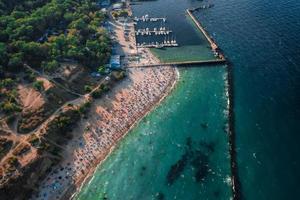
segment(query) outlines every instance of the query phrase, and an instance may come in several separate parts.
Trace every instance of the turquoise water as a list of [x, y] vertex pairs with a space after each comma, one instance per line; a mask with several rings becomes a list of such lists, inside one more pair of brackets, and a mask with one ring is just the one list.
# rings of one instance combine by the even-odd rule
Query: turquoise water
[[151, 199], [187, 199], [191, 200], [206, 199], [231, 199], [231, 187], [228, 179], [231, 175], [228, 145], [228, 136], [224, 129], [227, 122], [227, 117], [224, 111], [226, 107], [225, 84], [226, 71], [224, 66], [216, 68], [196, 68], [180, 69], [181, 77], [174, 91], [164, 100], [162, 104], [147, 116], [130, 132], [106, 161], [98, 169], [90, 182], [83, 187], [76, 199], [80, 200], [107, 199], [117, 200], [122, 199], [144, 200]]
[[[234, 103], [238, 172], [243, 199], [298, 199], [300, 195], [299, 184], [300, 161], [299, 157], [300, 147], [300, 66], [300, 0], [243, 0], [239, 1], [231, 0], [209, 1], [215, 4], [213, 8], [201, 11], [198, 15], [202, 23], [213, 37], [233, 64], [234, 87]], [[157, 195], [162, 199], [174, 199], [174, 194], [179, 199], [228, 199], [231, 194], [228, 185], [224, 184], [223, 179], [230, 174], [228, 153], [227, 136], [218, 131], [226, 119], [221, 111], [224, 104], [224, 96], [220, 96], [217, 88], [222, 89], [225, 81], [218, 75], [225, 73], [223, 68], [192, 69], [181, 71], [182, 77], [177, 88], [167, 100], [132, 132], [108, 160], [99, 169], [94, 177], [94, 181], [84, 187], [80, 194], [78, 199], [95, 199], [106, 192], [109, 199], [118, 199], [114, 194], [123, 199], [128, 199], [127, 194], [132, 196], [132, 199], [146, 199], [160, 192], [165, 195]], [[203, 183], [195, 184], [188, 180], [193, 178], [193, 173], [188, 172], [191, 167], [185, 167], [184, 178], [179, 178], [170, 186], [165, 186], [167, 170], [185, 155], [185, 150], [181, 148], [175, 148], [176, 144], [172, 146], [172, 140], [184, 145], [184, 134], [191, 135], [193, 141], [201, 140], [208, 144], [212, 141], [218, 140], [213, 153], [209, 153], [210, 168], [221, 168], [222, 175], [213, 178], [212, 173], [208, 175]], [[175, 19], [174, 28], [180, 31], [177, 38], [181, 38], [186, 45], [192, 45], [201, 43], [190, 29], [183, 20], [185, 7], [194, 7], [200, 1], [190, 0], [160, 0], [144, 3], [148, 6], [144, 9], [137, 9], [140, 13], [152, 11], [157, 14], [163, 13]], [[157, 133], [158, 129], [164, 137], [155, 137], [163, 140], [151, 140], [155, 146], [161, 147], [152, 149], [143, 142], [153, 136], [139, 136], [146, 133], [150, 130]], [[143, 165], [143, 176], [137, 178], [133, 167], [134, 159], [137, 167]], [[144, 147], [149, 150], [141, 155], [135, 150]], [[168, 156], [158, 157], [159, 150], [168, 152]], [[208, 129], [201, 127], [202, 122], [208, 122]], [[111, 176], [109, 169], [116, 170], [115, 174]], [[212, 145], [202, 145], [202, 151]], [[131, 173], [135, 182], [129, 182]], [[189, 91], [188, 99], [183, 95], [188, 95], [183, 91]], [[209, 130], [216, 133], [206, 134]], [[109, 186], [102, 187], [107, 181]], [[146, 167], [149, 161], [151, 168]], [[175, 192], [186, 194], [181, 196]], [[188, 125], [187, 120], [193, 122]], [[207, 161], [206, 156], [202, 158]], [[122, 167], [127, 165], [132, 167]], [[182, 16], [178, 17], [176, 13]]]

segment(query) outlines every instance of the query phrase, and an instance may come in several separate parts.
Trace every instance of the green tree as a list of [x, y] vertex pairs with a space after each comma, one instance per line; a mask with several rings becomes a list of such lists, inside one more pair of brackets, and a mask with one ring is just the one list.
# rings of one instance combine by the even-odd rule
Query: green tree
[[106, 74], [106, 68], [102, 65], [99, 67], [98, 67], [97, 71], [102, 75]]
[[23, 67], [22, 68], [23, 64], [23, 53], [14, 53], [16, 54], [12, 54], [9, 59], [8, 66], [8, 70], [11, 71], [17, 71], [17, 72], [21, 70]]
[[45, 62], [45, 60], [42, 64], [42, 67], [45, 71], [50, 72], [52, 72], [59, 68], [60, 66], [59, 62], [55, 61], [57, 60], [51, 60], [53, 61]]
[[42, 91], [44, 89], [43, 82], [44, 81], [35, 81], [33, 84], [33, 88], [34, 88], [39, 91]]
[[0, 63], [1, 65], [5, 65], [6, 61], [7, 63], [8, 57], [6, 46], [5, 44], [0, 42]]
[[85, 85], [84, 88], [85, 92], [91, 92], [92, 91], [92, 87], [89, 85]]

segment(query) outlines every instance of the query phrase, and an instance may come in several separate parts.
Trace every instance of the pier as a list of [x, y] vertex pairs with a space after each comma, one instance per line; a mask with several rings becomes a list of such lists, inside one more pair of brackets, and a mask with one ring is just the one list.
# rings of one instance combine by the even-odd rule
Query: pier
[[131, 65], [126, 68], [145, 68], [152, 67], [169, 66], [176, 66], [178, 67], [183, 66], [185, 67], [189, 65], [189, 67], [200, 67], [204, 65], [213, 65], [226, 64], [226, 60], [224, 59], [217, 59], [219, 60], [214, 60], [196, 61], [190, 61], [172, 62], [160, 63], [148, 64], [138, 65], [140, 64], [132, 65]]
[[172, 47], [176, 47], [179, 45], [175, 42], [165, 42], [161, 43], [155, 42], [157, 43], [151, 42], [153, 43], [145, 44], [147, 43], [139, 44], [138, 42], [137, 47], [138, 48], [157, 48]]
[[174, 31], [170, 30], [167, 30], [166, 27], [160, 27], [159, 29], [155, 28], [153, 30], [149, 30], [149, 28], [143, 29], [138, 29], [136, 32], [135, 30], [135, 34], [138, 36], [139, 35], [149, 35], [151, 36], [152, 34], [157, 35], [168, 35]]
[[161, 21], [166, 22], [166, 17], [149, 17], [149, 15], [145, 14], [147, 15], [145, 15], [141, 17], [136, 17], [135, 16], [134, 21], [139, 22], [139, 21], [148, 22], [148, 21], [153, 22]]

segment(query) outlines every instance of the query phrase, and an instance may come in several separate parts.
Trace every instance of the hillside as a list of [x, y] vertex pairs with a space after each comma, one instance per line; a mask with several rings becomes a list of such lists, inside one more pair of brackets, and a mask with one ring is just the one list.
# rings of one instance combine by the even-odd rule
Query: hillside
[[[80, 119], [87, 111], [93, 98], [98, 98], [116, 82], [124, 76], [124, 72], [120, 71], [111, 73], [105, 66], [111, 56], [111, 42], [105, 27], [106, 15], [99, 9], [97, 1], [91, 0], [82, 1], [78, 0], [0, 0], [0, 133], [0, 199], [26, 199], [51, 168], [62, 159], [61, 154], [65, 144], [73, 137], [70, 133]], [[100, 71], [101, 76], [93, 77], [90, 73]]]

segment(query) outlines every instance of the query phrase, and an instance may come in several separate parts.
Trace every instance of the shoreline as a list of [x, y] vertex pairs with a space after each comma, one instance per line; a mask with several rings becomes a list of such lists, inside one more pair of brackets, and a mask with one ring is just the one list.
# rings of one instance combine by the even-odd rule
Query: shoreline
[[[115, 149], [119, 143], [141, 120], [158, 106], [171, 92], [174, 88], [179, 78], [179, 73], [177, 68], [172, 66], [158, 66], [154, 68], [128, 68], [128, 77], [118, 84], [110, 91], [99, 99], [94, 99], [87, 118], [78, 122], [76, 127], [72, 132], [73, 137], [65, 147], [62, 155], [63, 159], [58, 165], [54, 166], [44, 179], [40, 183], [35, 192], [32, 194], [31, 199], [38, 200], [65, 199], [74, 199], [83, 186], [92, 179], [93, 175], [97, 169]], [[134, 34], [130, 34], [129, 41], [125, 40], [123, 27], [111, 19], [110, 24], [112, 29], [112, 33], [117, 39], [118, 43], [117, 48], [117, 52], [130, 56], [130, 47], [135, 41]], [[151, 53], [149, 49], [141, 49], [140, 54], [140, 63], [146, 65], [150, 65], [154, 63], [159, 63], [159, 59]]]
[[[32, 199], [40, 199], [44, 200], [51, 199], [74, 199], [82, 187], [91, 180], [92, 176], [97, 169], [116, 148], [119, 143], [141, 120], [158, 106], [174, 89], [179, 78], [179, 73], [177, 68], [163, 66], [163, 67], [143, 69], [129, 69], [130, 75], [118, 85], [105, 97], [94, 101], [88, 119], [79, 122], [78, 128], [72, 132], [76, 137], [66, 146], [66, 150], [64, 158], [59, 165], [54, 168], [41, 183], [37, 192], [32, 197]], [[111, 115], [110, 111], [105, 110], [105, 101], [115, 105], [112, 106], [118, 112], [118, 108], [128, 111], [124, 119], [121, 115], [109, 116], [108, 120], [113, 123], [106, 125], [101, 123], [107, 119], [101, 119], [103, 115]], [[118, 95], [122, 97], [127, 98], [123, 90], [128, 90], [133, 91], [131, 94], [134, 103], [124, 104], [123, 107], [117, 104], [119, 102]], [[86, 131], [86, 128], [90, 126], [90, 123], [96, 126], [94, 131]], [[105, 133], [105, 128], [109, 127], [110, 130], [107, 135], [97, 128], [101, 127]], [[90, 132], [97, 133], [97, 139], [89, 137]], [[117, 126], [124, 126], [113, 131], [113, 128]], [[87, 144], [83, 146], [76, 141], [84, 142]], [[97, 113], [98, 109], [104, 110], [103, 112]], [[142, 86], [142, 89], [136, 86]], [[125, 82], [129, 82], [128, 86]], [[97, 118], [96, 122], [93, 118]], [[111, 95], [114, 97], [107, 97]]]
[[[92, 179], [93, 175], [97, 169], [115, 149], [119, 143], [141, 120], [158, 106], [171, 92], [174, 88], [179, 78], [179, 72], [176, 67], [168, 66], [158, 66], [154, 68], [128, 68], [128, 77], [118, 84], [110, 91], [99, 99], [94, 100], [88, 114], [88, 118], [79, 121], [76, 128], [72, 131], [73, 137], [65, 147], [62, 156], [64, 158], [58, 165], [54, 166], [44, 179], [40, 183], [31, 197], [31, 199], [38, 200], [65, 199], [74, 199], [84, 184]], [[134, 43], [135, 39], [134, 34], [131, 34], [129, 42], [125, 40], [122, 27], [116, 23], [110, 21], [113, 32], [119, 42], [117, 46], [117, 51], [130, 55], [130, 46]], [[159, 62], [158, 58], [153, 55], [148, 48], [140, 51], [140, 63], [147, 65]]]
[[180, 77], [180, 76], [179, 72], [177, 68], [175, 68], [174, 67], [176, 76], [172, 83], [170, 83], [167, 87], [165, 91], [162, 95], [158, 100], [158, 101], [149, 105], [151, 106], [142, 113], [138, 118], [124, 133], [121, 137], [119, 137], [115, 144], [106, 152], [106, 156], [104, 156], [104, 158], [98, 160], [98, 164], [97, 164], [92, 168], [90, 170], [87, 176], [79, 183], [80, 187], [79, 187], [74, 191], [70, 191], [71, 196], [67, 194], [63, 196], [67, 198], [68, 199], [74, 199], [83, 186], [93, 180], [93, 176], [96, 171], [106, 160], [111, 154], [114, 150], [116, 150], [120, 142], [129, 134], [131, 130], [137, 126], [143, 118], [144, 118], [158, 107], [175, 88]]

